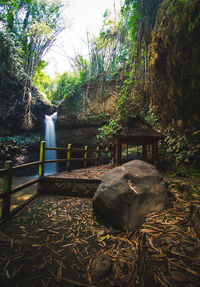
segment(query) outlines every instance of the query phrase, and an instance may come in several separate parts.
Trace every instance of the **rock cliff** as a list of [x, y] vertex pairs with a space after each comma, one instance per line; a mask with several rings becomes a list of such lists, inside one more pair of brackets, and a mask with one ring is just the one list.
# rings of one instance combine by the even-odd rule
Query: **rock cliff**
[[150, 97], [149, 99], [150, 107], [157, 111], [164, 125], [175, 123], [176, 127], [181, 130], [186, 129], [193, 131], [200, 129], [200, 112], [199, 114], [200, 99], [199, 95], [200, 91], [200, 84], [199, 80], [200, 76], [200, 36], [200, 0], [185, 1], [175, 0], [163, 0], [157, 14], [155, 25], [152, 31], [152, 39], [148, 49], [149, 51], [149, 86], [148, 86]]
[[98, 133], [98, 129], [107, 123], [114, 113], [117, 105], [117, 100], [120, 95], [120, 80], [114, 82], [112, 81], [106, 81], [102, 88], [101, 83], [99, 83], [96, 79], [87, 81], [81, 88], [81, 97], [78, 106], [77, 103], [76, 95], [69, 99], [69, 98], [64, 99], [62, 103], [58, 107], [58, 117], [56, 125], [57, 137], [57, 145], [62, 146], [68, 144], [68, 143], [76, 145], [93, 145], [98, 143], [96, 136]]
[[[42, 98], [37, 89], [33, 87], [30, 93], [24, 93], [24, 83], [21, 81], [19, 81], [15, 78], [11, 78], [8, 74], [8, 79], [7, 84], [0, 80], [0, 136], [8, 135], [12, 135], [17, 132], [21, 132], [25, 130], [33, 129], [37, 129], [43, 128], [44, 122], [44, 114], [50, 114], [54, 111], [51, 105], [46, 101]], [[31, 127], [26, 121], [31, 119]]]

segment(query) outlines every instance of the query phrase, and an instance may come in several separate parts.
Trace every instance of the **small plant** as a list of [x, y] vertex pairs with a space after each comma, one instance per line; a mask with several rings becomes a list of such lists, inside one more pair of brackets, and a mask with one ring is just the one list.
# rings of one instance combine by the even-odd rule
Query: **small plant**
[[31, 134], [31, 133], [29, 134], [19, 135], [13, 136], [9, 136], [3, 137], [5, 138], [0, 137], [0, 143], [2, 143], [6, 145], [13, 144], [18, 145], [16, 146], [29, 145], [34, 144], [41, 141], [40, 135], [36, 134]]
[[190, 171], [190, 173], [191, 177], [195, 178], [200, 179], [200, 170], [198, 169], [192, 168]]
[[113, 119], [110, 120], [108, 125], [104, 125], [103, 127], [98, 129], [99, 133], [96, 137], [100, 140], [107, 143], [111, 142], [114, 134], [118, 131], [121, 127], [117, 121]]
[[188, 169], [183, 165], [179, 165], [181, 166], [174, 166], [172, 169], [172, 173], [168, 176], [171, 178], [173, 178], [177, 176], [186, 177], [187, 177], [189, 172], [188, 173]]

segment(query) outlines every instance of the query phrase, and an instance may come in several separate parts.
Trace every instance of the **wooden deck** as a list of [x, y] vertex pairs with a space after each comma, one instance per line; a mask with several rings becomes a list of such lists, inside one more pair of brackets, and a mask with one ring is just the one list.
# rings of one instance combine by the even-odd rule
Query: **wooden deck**
[[92, 166], [88, 168], [83, 168], [70, 171], [71, 172], [66, 171], [58, 173], [54, 175], [50, 175], [47, 177], [60, 178], [72, 178], [91, 179], [97, 179], [102, 180], [102, 179], [108, 171], [112, 169], [112, 166], [110, 165], [102, 165], [100, 166]]
[[92, 198], [98, 186], [105, 175], [109, 170], [113, 167], [109, 165], [104, 165], [102, 166], [93, 166], [93, 167], [74, 170], [70, 172], [63, 172], [53, 175], [45, 176], [40, 179], [38, 191], [41, 194], [50, 194], [63, 195], [83, 197]]

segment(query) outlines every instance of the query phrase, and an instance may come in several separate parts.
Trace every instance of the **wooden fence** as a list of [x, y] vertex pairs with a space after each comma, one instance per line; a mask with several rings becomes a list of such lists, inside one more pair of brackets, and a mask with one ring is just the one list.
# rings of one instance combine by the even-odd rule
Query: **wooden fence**
[[[109, 159], [109, 152], [108, 148], [102, 150], [100, 147], [92, 148], [88, 148], [88, 146], [81, 148], [73, 148], [71, 144], [68, 145], [67, 148], [60, 148], [62, 147], [53, 148], [45, 147], [45, 143], [43, 140], [40, 145], [40, 154], [39, 161], [33, 162], [28, 163], [16, 166], [13, 166], [13, 162], [9, 160], [5, 162], [4, 169], [0, 169], [0, 176], [3, 176], [3, 192], [0, 193], [0, 201], [2, 198], [2, 211], [0, 219], [4, 219], [10, 216], [11, 195], [12, 195], [34, 184], [39, 183], [41, 177], [43, 177], [45, 172], [45, 164], [52, 163], [66, 163], [66, 170], [70, 171], [72, 162], [75, 161], [83, 162], [83, 167], [86, 168], [90, 160], [97, 165], [99, 165], [101, 160], [103, 160], [108, 163]], [[38, 178], [32, 180], [15, 187], [12, 187], [12, 179], [15, 171], [21, 169], [26, 169], [34, 166], [39, 166], [39, 171]], [[66, 158], [50, 160], [45, 160], [45, 150], [50, 150], [63, 151], [67, 154]], [[83, 156], [79, 158], [72, 158], [72, 152], [77, 152], [82, 153]], [[89, 152], [90, 153], [96, 156], [93, 157], [88, 157]]]

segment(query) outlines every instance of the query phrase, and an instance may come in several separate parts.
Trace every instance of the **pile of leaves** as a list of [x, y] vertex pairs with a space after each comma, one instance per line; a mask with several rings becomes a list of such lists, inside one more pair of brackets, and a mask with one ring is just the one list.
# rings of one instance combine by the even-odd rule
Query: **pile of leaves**
[[[200, 240], [192, 225], [190, 218], [190, 204], [196, 202], [200, 203], [198, 193], [188, 201], [187, 185], [181, 191], [180, 184], [174, 179], [169, 184], [172, 204], [171, 208], [161, 212], [153, 213], [148, 215], [146, 221], [140, 229], [130, 232], [123, 232], [101, 224], [96, 221], [92, 213], [92, 199], [84, 199], [61, 196], [40, 196], [9, 221], [0, 226], [0, 276], [1, 286], [50, 286], [139, 286], [190, 287], [199, 286], [200, 250]], [[103, 263], [94, 264], [101, 256], [105, 256], [110, 263], [106, 271]]]

